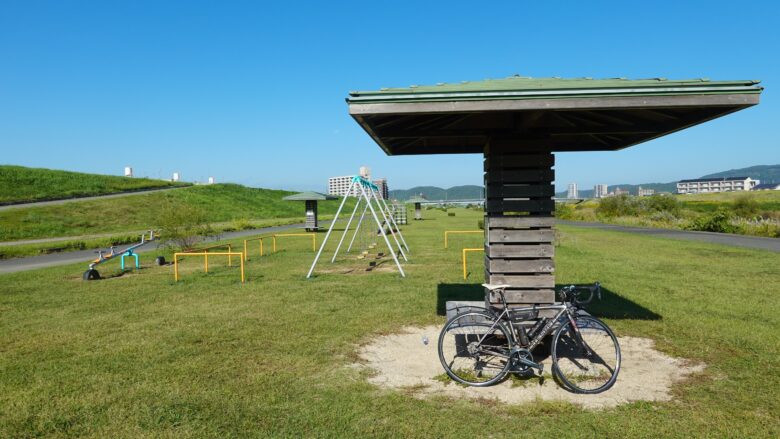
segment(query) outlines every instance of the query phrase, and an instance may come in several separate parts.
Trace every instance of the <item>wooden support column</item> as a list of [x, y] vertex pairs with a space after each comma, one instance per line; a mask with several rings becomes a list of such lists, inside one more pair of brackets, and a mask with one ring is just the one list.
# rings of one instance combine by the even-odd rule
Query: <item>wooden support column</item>
[[[484, 176], [486, 192], [485, 224], [485, 278], [487, 283], [512, 285], [505, 291], [509, 306], [525, 306], [529, 304], [547, 304], [555, 301], [553, 212], [554, 214], [554, 156], [550, 150], [529, 150], [520, 148], [508, 141], [491, 141], [484, 153]], [[497, 297], [489, 297], [492, 303], [501, 303]]]

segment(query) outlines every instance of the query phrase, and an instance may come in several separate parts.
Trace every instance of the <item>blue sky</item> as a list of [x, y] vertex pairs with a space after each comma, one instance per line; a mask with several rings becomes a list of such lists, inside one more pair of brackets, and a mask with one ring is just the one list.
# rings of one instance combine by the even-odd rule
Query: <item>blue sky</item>
[[434, 185], [482, 184], [481, 155], [387, 157], [348, 115], [344, 99], [350, 90], [506, 77], [511, 75], [581, 77], [760, 79], [765, 87], [761, 105], [621, 152], [563, 153], [556, 156], [556, 185], [560, 190], [573, 180], [586, 189], [597, 183], [637, 183], [675, 180], [743, 166], [780, 163], [780, 107], [776, 102], [780, 71], [780, 5], [762, 0], [742, 7], [732, 2], [653, 2], [631, 7], [629, 2], [512, 2], [235, 2], [3, 1], [0, 10], [0, 163], [115, 174], [130, 164], [140, 176], [167, 177], [180, 170], [185, 180], [204, 180], [208, 177], [260, 187], [325, 190], [327, 176], [353, 174], [363, 164], [370, 166], [375, 177], [387, 176], [391, 188]]

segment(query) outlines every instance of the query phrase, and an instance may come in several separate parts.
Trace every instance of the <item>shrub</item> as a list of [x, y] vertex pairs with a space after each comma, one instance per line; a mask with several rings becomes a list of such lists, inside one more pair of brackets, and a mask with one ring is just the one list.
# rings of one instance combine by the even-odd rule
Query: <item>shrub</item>
[[555, 217], [562, 219], [574, 219], [574, 211], [575, 209], [573, 205], [565, 203], [556, 203], [555, 207], [555, 211], [554, 213]]
[[608, 217], [627, 216], [637, 215], [638, 211], [637, 204], [632, 198], [627, 195], [620, 195], [600, 199], [598, 207], [596, 208], [596, 212], [601, 215]]
[[641, 208], [646, 211], [653, 212], [664, 212], [674, 216], [678, 216], [681, 209], [679, 201], [674, 196], [659, 195], [661, 194], [641, 198]]
[[448, 212], [448, 216], [450, 217], [454, 217], [455, 216], [455, 212]]
[[731, 209], [735, 215], [740, 217], [747, 218], [756, 216], [759, 212], [760, 207], [758, 203], [753, 196], [746, 194], [737, 197], [732, 204]]
[[207, 220], [206, 213], [198, 207], [181, 202], [172, 202], [169, 200], [161, 211], [160, 215], [157, 219], [157, 225], [161, 230], [161, 234], [165, 240], [164, 246], [175, 247], [187, 250], [192, 248], [204, 237], [214, 235], [214, 231], [210, 226]]
[[481, 219], [477, 221], [478, 228], [481, 230], [484, 230], [484, 219]]
[[738, 228], [731, 223], [732, 215], [727, 211], [722, 209], [712, 213], [706, 214], [693, 220], [685, 229], [692, 230], [725, 233], [735, 233]]

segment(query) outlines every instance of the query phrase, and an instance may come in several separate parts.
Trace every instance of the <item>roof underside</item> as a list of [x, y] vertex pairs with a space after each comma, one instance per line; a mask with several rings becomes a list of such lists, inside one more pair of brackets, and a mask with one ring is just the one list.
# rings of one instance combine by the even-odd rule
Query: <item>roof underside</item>
[[283, 200], [290, 201], [318, 201], [333, 200], [338, 198], [333, 196], [319, 193], [318, 192], [308, 191], [284, 197], [283, 196]]
[[507, 79], [382, 90], [369, 92], [351, 92], [348, 101], [350, 113], [378, 144], [390, 155], [468, 153], [483, 153], [491, 141], [509, 144], [518, 149], [564, 151], [618, 150], [758, 104], [761, 89], [756, 81], [719, 81], [699, 80], [671, 81], [663, 79], [639, 80], [611, 79], [607, 80], [511, 77]]

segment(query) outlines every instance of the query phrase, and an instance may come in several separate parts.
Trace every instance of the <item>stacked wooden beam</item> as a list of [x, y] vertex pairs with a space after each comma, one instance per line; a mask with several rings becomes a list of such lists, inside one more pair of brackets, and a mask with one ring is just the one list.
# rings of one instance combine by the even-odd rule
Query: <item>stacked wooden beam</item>
[[[549, 151], [519, 151], [510, 144], [494, 142], [486, 148], [484, 162], [486, 198], [485, 228], [486, 232], [485, 249], [485, 277], [487, 283], [512, 285], [506, 291], [507, 302], [511, 307], [555, 302], [554, 285], [554, 234], [553, 229], [554, 197], [554, 155]], [[497, 297], [490, 297], [491, 303], [498, 303]]]

